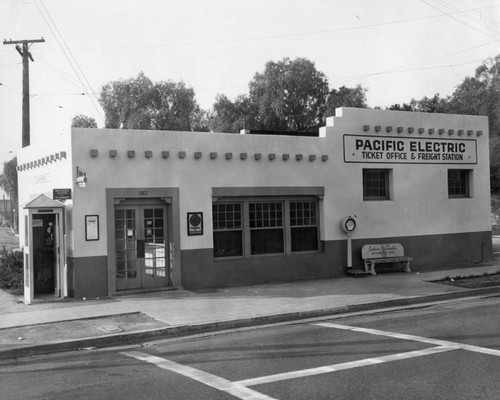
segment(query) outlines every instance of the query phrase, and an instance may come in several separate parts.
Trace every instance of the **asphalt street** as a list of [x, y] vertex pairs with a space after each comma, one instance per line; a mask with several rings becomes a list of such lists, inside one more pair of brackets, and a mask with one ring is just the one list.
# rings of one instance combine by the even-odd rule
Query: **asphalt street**
[[81, 351], [2, 362], [0, 366], [1, 396], [7, 399], [188, 399], [407, 399], [498, 399], [500, 395], [498, 372], [500, 368], [500, 323], [498, 318], [500, 297], [480, 300], [454, 302], [411, 310], [347, 318], [313, 320], [158, 342], [139, 347], [126, 347], [104, 350], [89, 349]]

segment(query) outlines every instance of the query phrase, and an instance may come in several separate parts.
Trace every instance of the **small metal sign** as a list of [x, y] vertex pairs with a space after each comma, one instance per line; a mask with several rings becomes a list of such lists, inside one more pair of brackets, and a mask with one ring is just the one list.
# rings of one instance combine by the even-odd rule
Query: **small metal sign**
[[71, 199], [71, 189], [67, 188], [63, 188], [59, 189], [53, 189], [53, 200], [58, 200], [62, 201]]
[[188, 234], [189, 236], [196, 235], [203, 235], [203, 213], [201, 212], [188, 212], [187, 215], [187, 220]]

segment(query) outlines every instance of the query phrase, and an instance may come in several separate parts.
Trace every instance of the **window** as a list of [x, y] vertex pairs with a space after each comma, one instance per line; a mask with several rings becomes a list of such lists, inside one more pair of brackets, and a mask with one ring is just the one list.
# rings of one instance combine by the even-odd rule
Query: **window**
[[317, 214], [317, 203], [314, 201], [294, 201], [290, 203], [290, 215], [291, 237], [291, 252], [304, 251], [318, 250], [318, 237]]
[[385, 169], [363, 169], [363, 200], [390, 200], [389, 179], [389, 170]]
[[248, 257], [267, 254], [285, 254], [309, 251], [318, 251], [319, 246], [318, 205], [316, 199], [289, 199], [257, 200], [247, 198], [237, 202], [226, 202], [222, 201], [213, 203], [214, 258], [231, 257]]
[[212, 209], [213, 221], [214, 257], [227, 257], [242, 256], [243, 254], [242, 233], [242, 203], [214, 203]]
[[284, 253], [283, 222], [283, 203], [279, 202], [258, 202], [256, 203], [249, 203], [249, 214], [251, 245], [251, 255], [261, 254]]
[[452, 169], [448, 169], [448, 194], [449, 198], [465, 198], [470, 197], [470, 170]]

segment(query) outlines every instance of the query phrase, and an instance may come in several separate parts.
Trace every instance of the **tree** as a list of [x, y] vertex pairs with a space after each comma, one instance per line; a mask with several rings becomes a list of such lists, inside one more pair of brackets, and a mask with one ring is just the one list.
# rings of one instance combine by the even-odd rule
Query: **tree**
[[97, 128], [97, 124], [94, 118], [89, 117], [84, 115], [76, 115], [72, 120], [71, 127], [92, 128]]
[[213, 106], [213, 110], [210, 114], [209, 121], [210, 128], [212, 132], [234, 133], [238, 133], [243, 129], [257, 126], [256, 121], [256, 108], [250, 103], [250, 99], [245, 95], [238, 96], [234, 102], [228, 99], [225, 95], [220, 94], [216, 96], [216, 101]]
[[266, 64], [264, 72], [256, 74], [249, 85], [249, 95], [250, 103], [256, 107], [256, 118], [257, 128], [264, 129], [289, 130], [303, 130], [318, 126], [322, 121], [326, 108], [326, 97], [329, 91], [327, 79], [322, 72], [317, 71], [313, 62], [304, 58], [297, 58], [293, 61], [288, 58], [276, 62], [271, 61]]
[[335, 109], [340, 107], [344, 107], [367, 108], [366, 99], [366, 94], [367, 90], [358, 84], [355, 88], [348, 88], [345, 86], [343, 86], [338, 89], [332, 89], [328, 95], [326, 107], [325, 117], [335, 116]]
[[[18, 205], [18, 187], [17, 164], [17, 157], [15, 157], [8, 161], [4, 162], [3, 167], [3, 172], [0, 176], [0, 186], [4, 191], [10, 195], [11, 204]], [[15, 223], [16, 227], [19, 224]]]
[[199, 125], [202, 121], [203, 114], [196, 101], [194, 90], [181, 82], [167, 81], [154, 83], [141, 72], [137, 78], [110, 82], [102, 87], [101, 91], [100, 102], [105, 112], [105, 124], [107, 128], [148, 129], [166, 130], [189, 131], [195, 122]]

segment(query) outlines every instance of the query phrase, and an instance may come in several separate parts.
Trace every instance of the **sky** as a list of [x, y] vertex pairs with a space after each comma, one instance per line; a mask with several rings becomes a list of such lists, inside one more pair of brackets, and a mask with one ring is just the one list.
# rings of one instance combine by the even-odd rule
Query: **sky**
[[[231, 99], [248, 92], [248, 84], [257, 72], [263, 72], [266, 62], [301, 57], [314, 61], [316, 68], [326, 75], [331, 89], [359, 84], [367, 89], [368, 107], [384, 107], [436, 94], [449, 96], [466, 76], [473, 76], [477, 66], [500, 53], [500, 0], [175, 0], [0, 0], [0, 40], [46, 39], [44, 43], [35, 43], [29, 48], [35, 62], [30, 62], [30, 105], [31, 145], [35, 146], [69, 135], [72, 118], [80, 113], [94, 118], [100, 128], [104, 126], [104, 113], [97, 102], [101, 87], [111, 81], [136, 77], [141, 71], [154, 82], [171, 80], [183, 82], [194, 89], [198, 104], [205, 110], [211, 109], [217, 94], [224, 94]], [[21, 58], [14, 46], [1, 44], [0, 52], [0, 162], [11, 159], [21, 147], [22, 111], [22, 69]]]

